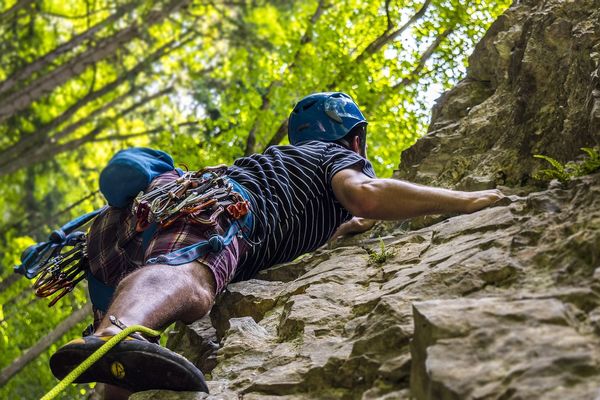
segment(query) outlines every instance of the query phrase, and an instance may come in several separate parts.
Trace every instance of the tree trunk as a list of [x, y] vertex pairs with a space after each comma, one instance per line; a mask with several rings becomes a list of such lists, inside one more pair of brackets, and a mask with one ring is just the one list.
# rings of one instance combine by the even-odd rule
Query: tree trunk
[[[143, 60], [134, 67], [100, 89], [90, 92], [85, 96], [80, 99], [61, 114], [48, 123], [38, 127], [34, 133], [20, 138], [20, 140], [12, 145], [0, 151], [0, 155], [2, 155], [4, 160], [0, 164], [1, 165], [7, 164], [13, 159], [20, 158], [23, 152], [42, 143], [51, 131], [67, 121], [70, 118], [81, 108], [91, 102], [98, 99], [114, 90], [127, 81], [133, 81], [137, 75], [150, 65], [154, 61], [164, 54], [165, 45], [147, 58]], [[3, 175], [0, 171], [0, 176]]]
[[0, 14], [0, 24], [1, 24], [13, 17], [18, 11], [26, 7], [30, 4], [33, 3], [33, 0], [21, 0], [23, 1], [18, 1], [17, 3], [7, 10], [1, 13]]
[[126, 13], [134, 8], [136, 4], [132, 2], [121, 7], [114, 13], [105, 19], [84, 32], [71, 38], [68, 42], [62, 44], [50, 52], [39, 58], [33, 62], [20, 68], [4, 81], [0, 83], [0, 94], [5, 93], [13, 87], [20, 81], [29, 77], [33, 74], [38, 72], [48, 65], [58, 57], [74, 49], [87, 39], [91, 38], [98, 32], [112, 22], [116, 21]]
[[[57, 68], [48, 74], [33, 81], [28, 86], [17, 92], [4, 98], [0, 106], [0, 123], [31, 105], [35, 101], [47, 94], [73, 77], [80, 74], [91, 65], [112, 55], [123, 45], [139, 35], [141, 31], [139, 26], [135, 25], [118, 32], [112, 36], [102, 40], [97, 46], [89, 49], [73, 59]], [[173, 0], [160, 11], [151, 13], [144, 22], [144, 27], [155, 25], [189, 0]]]
[[21, 275], [14, 273], [1, 280], [0, 283], [0, 293], [5, 290], [18, 280], [21, 276]]

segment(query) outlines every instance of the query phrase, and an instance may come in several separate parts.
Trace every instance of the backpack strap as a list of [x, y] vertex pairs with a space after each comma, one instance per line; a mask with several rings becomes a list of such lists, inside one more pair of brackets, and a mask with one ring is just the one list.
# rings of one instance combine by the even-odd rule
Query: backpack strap
[[90, 297], [92, 303], [95, 308], [105, 313], [107, 312], [115, 291], [115, 288], [108, 285], [104, 283], [98, 279], [88, 270], [86, 274], [86, 278], [88, 282], [88, 290]]

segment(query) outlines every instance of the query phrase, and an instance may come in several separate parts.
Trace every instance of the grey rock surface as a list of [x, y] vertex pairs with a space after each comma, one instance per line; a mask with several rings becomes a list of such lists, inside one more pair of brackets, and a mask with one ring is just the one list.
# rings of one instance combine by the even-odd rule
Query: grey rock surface
[[588, 333], [575, 316], [577, 312], [571, 305], [555, 298], [533, 299], [479, 298], [475, 299], [432, 300], [414, 303], [415, 330], [412, 357], [411, 387], [416, 398], [451, 399], [522, 398], [567, 399], [596, 399], [600, 392], [599, 382], [600, 366], [599, 338]]
[[[405, 224], [382, 224], [375, 233], [340, 242], [295, 261], [261, 272], [255, 279], [230, 285], [208, 317], [190, 326], [178, 325], [168, 344], [198, 365], [206, 374], [211, 394], [160, 392], [135, 393], [131, 399], [448, 399], [600, 399], [600, 173], [578, 178], [566, 184], [539, 185], [530, 176], [542, 164], [531, 156], [540, 152], [565, 161], [577, 158], [580, 147], [600, 144], [600, 0], [519, 0], [492, 26], [471, 57], [467, 78], [438, 100], [428, 134], [404, 153], [396, 177], [421, 183], [473, 190], [501, 185], [510, 196], [493, 207], [468, 215], [419, 218]], [[381, 263], [373, 262], [368, 253], [379, 252], [382, 240], [388, 257]]]
[[[280, 267], [261, 273], [262, 278], [230, 285], [213, 310], [214, 326], [223, 326], [222, 334], [215, 338], [215, 330], [206, 329], [207, 319], [189, 327], [179, 326], [180, 331], [171, 345], [194, 360], [186, 343], [194, 342], [197, 356], [212, 352], [217, 366], [211, 370], [198, 363], [207, 374], [211, 395], [205, 398], [285, 399], [330, 398], [349, 399], [410, 398], [410, 393], [417, 399], [513, 399], [535, 398], [596, 399], [600, 392], [600, 173], [575, 180], [566, 186], [510, 199], [499, 205], [470, 215], [456, 216], [425, 228], [387, 237], [385, 247], [391, 254], [382, 265], [370, 262], [367, 250], [354, 246], [325, 249], [289, 265], [299, 276], [286, 282], [276, 280], [281, 277]], [[379, 241], [364, 240], [362, 246], [379, 251]], [[153, 399], [156, 394], [136, 394], [133, 399]]]
[[600, 145], [600, 0], [565, 1], [561, 0], [526, 0], [515, 2], [490, 28], [469, 59], [469, 66], [466, 78], [439, 98], [433, 110], [429, 133], [402, 154], [402, 162], [395, 177], [425, 184], [431, 184], [470, 190], [488, 189], [497, 185], [520, 186], [532, 183], [532, 173], [543, 165], [541, 161], [533, 158], [533, 154], [549, 155], [563, 162], [571, 160], [582, 154], [578, 148]]

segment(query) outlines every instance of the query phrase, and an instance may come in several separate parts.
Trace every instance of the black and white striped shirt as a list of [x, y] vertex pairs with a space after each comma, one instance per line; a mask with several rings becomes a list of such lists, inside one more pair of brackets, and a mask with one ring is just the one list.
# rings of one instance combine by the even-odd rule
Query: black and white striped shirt
[[368, 177], [375, 177], [371, 164], [359, 155], [334, 143], [309, 141], [296, 146], [271, 146], [264, 153], [238, 159], [226, 174], [242, 185], [250, 196], [252, 210], [255, 218], [250, 239], [260, 243], [253, 246], [240, 260], [235, 281], [250, 279], [260, 270], [280, 263], [290, 261], [302, 254], [315, 250], [326, 242], [341, 224], [351, 219], [352, 215], [337, 201], [332, 190], [331, 181], [334, 175], [341, 170], [359, 167]]

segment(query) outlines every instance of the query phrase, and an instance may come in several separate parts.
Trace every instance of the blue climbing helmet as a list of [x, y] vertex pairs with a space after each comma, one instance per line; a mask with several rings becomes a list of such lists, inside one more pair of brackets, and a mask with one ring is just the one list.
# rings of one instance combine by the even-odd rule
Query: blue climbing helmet
[[350, 96], [341, 92], [322, 92], [309, 95], [300, 100], [291, 112], [288, 123], [288, 136], [290, 143], [294, 145], [308, 140], [335, 141], [344, 137], [354, 128], [360, 125], [367, 125], [366, 119]]

